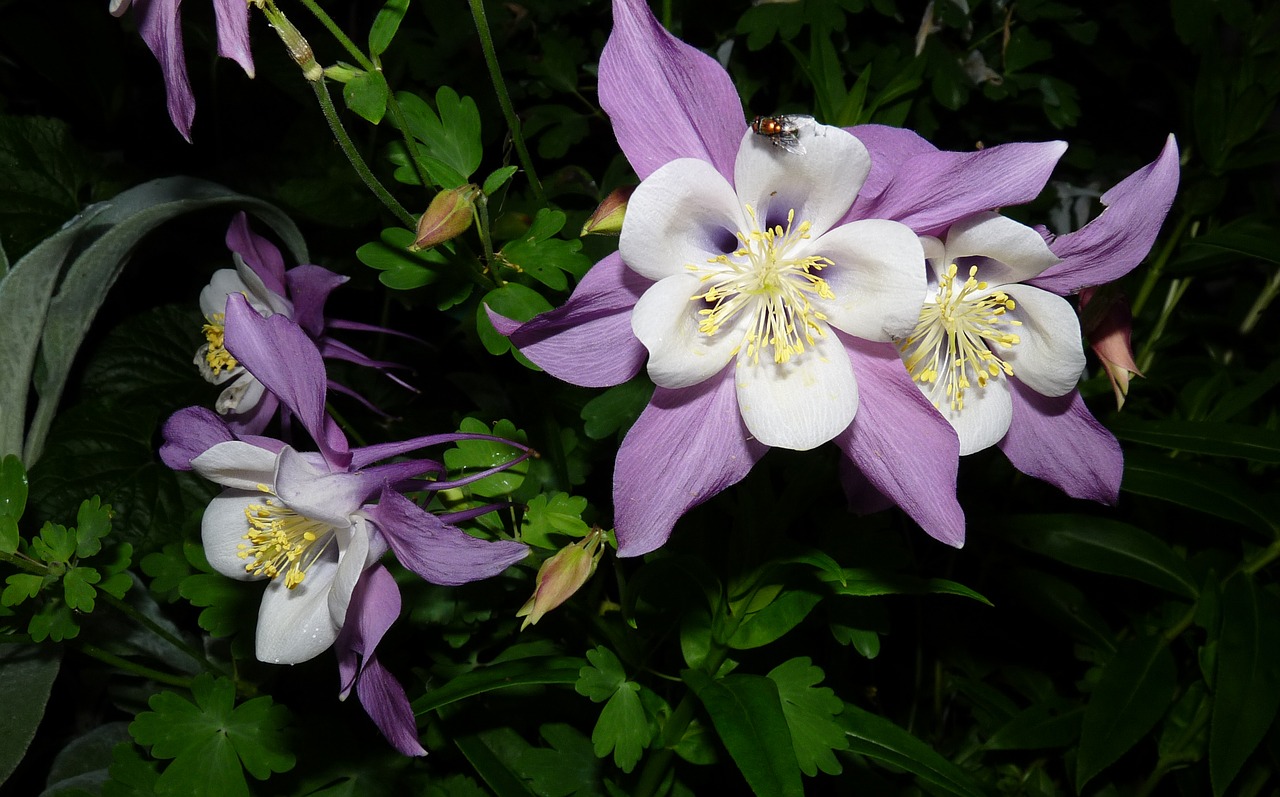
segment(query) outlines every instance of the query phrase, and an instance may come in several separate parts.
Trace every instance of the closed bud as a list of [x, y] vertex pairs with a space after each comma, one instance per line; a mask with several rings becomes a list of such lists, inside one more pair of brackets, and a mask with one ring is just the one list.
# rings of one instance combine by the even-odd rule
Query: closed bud
[[583, 539], [562, 549], [543, 563], [537, 575], [534, 593], [517, 613], [516, 617], [525, 617], [521, 630], [537, 622], [547, 613], [560, 605], [577, 591], [593, 574], [604, 552], [603, 544], [605, 532], [597, 528], [588, 533]]
[[621, 231], [628, 201], [635, 189], [634, 185], [616, 189], [603, 200], [582, 228], [580, 235], [585, 236], [591, 234], [619, 235]]
[[1131, 345], [1132, 319], [1127, 298], [1121, 294], [1108, 292], [1104, 295], [1096, 288], [1085, 288], [1080, 293], [1080, 309], [1082, 329], [1092, 349], [1102, 363], [1112, 385], [1118, 409], [1122, 408], [1126, 398], [1131, 377], [1141, 374], [1134, 360]]
[[362, 75], [366, 74], [365, 71], [344, 62], [338, 62], [331, 66], [324, 68], [323, 73], [325, 77], [336, 82], [345, 84]]
[[419, 221], [416, 238], [409, 250], [414, 251], [432, 247], [458, 236], [472, 225], [474, 204], [481, 195], [481, 189], [473, 183], [462, 187], [443, 190], [436, 195]]

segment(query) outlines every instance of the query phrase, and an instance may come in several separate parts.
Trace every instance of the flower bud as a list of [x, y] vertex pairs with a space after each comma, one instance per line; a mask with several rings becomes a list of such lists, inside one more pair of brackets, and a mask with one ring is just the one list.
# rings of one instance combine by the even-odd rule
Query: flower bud
[[634, 185], [616, 189], [603, 200], [583, 227], [580, 236], [593, 234], [620, 235], [628, 201], [635, 189]]
[[458, 236], [469, 228], [472, 222], [474, 204], [481, 195], [481, 189], [473, 183], [462, 187], [443, 190], [436, 195], [419, 221], [416, 238], [409, 250], [414, 251], [432, 247]]
[[537, 622], [547, 613], [560, 605], [577, 591], [593, 574], [604, 552], [603, 543], [605, 532], [597, 528], [588, 533], [583, 539], [562, 549], [543, 563], [537, 575], [534, 593], [517, 613], [516, 617], [525, 617], [521, 630]]
[[302, 70], [305, 79], [313, 83], [323, 79], [325, 72], [316, 60], [308, 41], [283, 13], [275, 5], [274, 0], [248, 0], [251, 4], [262, 10], [272, 28], [274, 28], [289, 52], [291, 57]]
[[339, 83], [345, 84], [364, 74], [365, 71], [344, 62], [337, 62], [336, 64], [324, 68], [323, 73], [325, 77]]
[[1085, 288], [1080, 293], [1080, 305], [1082, 329], [1092, 349], [1102, 362], [1114, 391], [1118, 409], [1122, 408], [1127, 395], [1131, 375], [1142, 376], [1133, 358], [1131, 343], [1132, 319], [1127, 298], [1121, 294], [1111, 293], [1104, 296], [1098, 295], [1098, 288]]

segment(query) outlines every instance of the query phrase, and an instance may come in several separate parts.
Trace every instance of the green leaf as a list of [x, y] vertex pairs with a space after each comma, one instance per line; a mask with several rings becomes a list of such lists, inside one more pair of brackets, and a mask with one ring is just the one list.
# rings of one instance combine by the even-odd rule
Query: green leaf
[[482, 191], [485, 196], [490, 196], [498, 190], [517, 172], [519, 167], [512, 165], [508, 165], [495, 170], [485, 179], [482, 185]]
[[958, 797], [986, 797], [983, 791], [966, 772], [939, 754], [923, 741], [886, 719], [847, 703], [838, 721], [848, 737], [850, 751], [884, 762], [891, 767], [909, 772], [944, 793]]
[[639, 684], [628, 681], [621, 684], [605, 705], [592, 733], [592, 742], [595, 755], [602, 758], [612, 751], [615, 764], [625, 772], [631, 773], [650, 741], [650, 736], [647, 719], [639, 697]]
[[76, 546], [76, 539], [74, 533], [62, 525], [46, 522], [39, 532], [39, 536], [32, 540], [32, 551], [43, 561], [50, 564], [57, 563], [68, 563], [75, 554]]
[[1027, 750], [1068, 747], [1079, 738], [1084, 708], [1069, 708], [1061, 701], [1031, 705], [1014, 716], [991, 735], [983, 747], [990, 750]]
[[106, 781], [114, 747], [122, 743], [131, 744], [126, 722], [118, 721], [98, 725], [69, 741], [55, 757], [48, 773], [46, 790], [39, 797], [83, 797], [85, 790]]
[[414, 242], [415, 232], [402, 228], [387, 228], [382, 231], [379, 242], [368, 243], [357, 249], [356, 256], [363, 263], [382, 272], [378, 281], [395, 290], [409, 290], [436, 282], [441, 276], [441, 266], [447, 266], [448, 262], [445, 256], [435, 248], [411, 252], [408, 247]]
[[2, 644], [0, 648], [0, 704], [3, 708], [4, 721], [0, 723], [0, 783], [5, 782], [22, 760], [42, 720], [54, 680], [59, 670], [60, 654], [55, 648], [13, 644]]
[[388, 0], [379, 11], [371, 27], [369, 38], [370, 55], [375, 59], [385, 52], [390, 45], [408, 8], [409, 0]]
[[[490, 469], [519, 457], [520, 451], [509, 444], [486, 440], [458, 440], [455, 448], [444, 451], [444, 461], [451, 473], [458, 476]], [[502, 471], [480, 479], [466, 486], [472, 494], [486, 498], [496, 498], [508, 495], [519, 487], [528, 473], [531, 462], [527, 459]], [[483, 422], [473, 418], [466, 418], [460, 425], [459, 432], [492, 435], [502, 438], [524, 442], [526, 438], [510, 421], [500, 420], [491, 429]]]
[[1133, 579], [1191, 599], [1196, 598], [1199, 592], [1195, 577], [1185, 560], [1158, 538], [1136, 527], [1113, 520], [1082, 515], [1023, 515], [1001, 521], [998, 527], [1006, 538], [1023, 548], [1086, 570]]
[[76, 536], [76, 557], [83, 558], [93, 556], [101, 550], [101, 539], [111, 531], [111, 507], [102, 505], [97, 495], [81, 502], [77, 515]]
[[379, 123], [385, 114], [390, 91], [384, 76], [380, 71], [362, 71], [345, 84], [342, 91], [347, 108], [367, 121], [375, 125]]
[[103, 797], [156, 797], [156, 784], [159, 777], [158, 768], [155, 763], [144, 758], [133, 743], [121, 743], [113, 749], [113, 762], [109, 769], [111, 780], [103, 785], [102, 793]]
[[517, 764], [530, 747], [515, 731], [509, 728], [498, 728], [470, 736], [456, 737], [454, 743], [476, 772], [497, 797], [534, 797], [532, 793], [517, 773]]
[[1078, 793], [1095, 776], [1125, 753], [1154, 727], [1172, 702], [1177, 685], [1176, 665], [1163, 639], [1159, 637], [1139, 637], [1120, 646], [1112, 660], [1105, 665], [1085, 711], [1076, 768], [1076, 786]]
[[1119, 439], [1181, 452], [1238, 458], [1270, 464], [1280, 464], [1280, 432], [1249, 425], [1195, 421], [1167, 420], [1145, 420], [1119, 416], [1108, 426]]
[[196, 677], [191, 687], [194, 704], [171, 692], [154, 695], [148, 701], [151, 711], [139, 713], [128, 728], [137, 743], [150, 747], [153, 757], [173, 760], [160, 776], [157, 791], [162, 794], [187, 795], [195, 793], [248, 796], [248, 789], [241, 766], [258, 780], [266, 780], [272, 772], [286, 772], [293, 768], [296, 759], [287, 749], [283, 728], [290, 722], [289, 712], [282, 706], [273, 705], [270, 697], [258, 697], [235, 708], [235, 685], [228, 678], [215, 679], [206, 673]]
[[98, 583], [101, 577], [96, 569], [87, 567], [75, 567], [67, 571], [63, 577], [63, 586], [66, 603], [73, 610], [84, 612], [92, 612], [95, 605], [96, 591], [92, 585]]
[[1267, 499], [1253, 491], [1232, 474], [1203, 464], [1173, 459], [1141, 451], [1131, 451], [1126, 454], [1122, 489], [1128, 492], [1163, 500], [1217, 517], [1230, 520], [1271, 535], [1280, 532], [1280, 521]]
[[972, 589], [946, 579], [923, 579], [917, 577], [860, 568], [846, 568], [840, 573], [825, 571], [817, 573], [818, 578], [826, 583], [834, 594], [864, 597], [872, 596], [902, 594], [916, 595], [923, 594], [947, 594], [967, 597], [990, 606], [990, 601]]
[[804, 774], [813, 778], [819, 770], [830, 775], [839, 775], [843, 768], [832, 751], [848, 749], [848, 740], [842, 728], [832, 719], [843, 711], [843, 703], [829, 687], [815, 688], [823, 679], [824, 673], [820, 668], [813, 666], [808, 656], [789, 659], [766, 675], [777, 684], [783, 712], [789, 728], [798, 764]]
[[574, 690], [595, 702], [602, 702], [609, 699], [626, 681], [625, 671], [616, 655], [606, 647], [600, 646], [585, 653], [590, 664], [581, 668]]
[[573, 684], [579, 680], [582, 660], [557, 657], [535, 657], [488, 665], [457, 676], [440, 686], [435, 686], [412, 704], [414, 714], [418, 716], [466, 698], [505, 688], [536, 685], [560, 685]]
[[558, 491], [550, 494], [541, 493], [529, 501], [522, 521], [520, 538], [524, 543], [554, 550], [560, 545], [551, 541], [549, 535], [553, 533], [579, 538], [585, 536], [591, 529], [580, 517], [589, 504], [586, 498], [575, 497]]
[[1114, 651], [1116, 647], [1115, 635], [1104, 620], [1082, 592], [1072, 584], [1042, 571], [1018, 569], [1009, 574], [1007, 578], [1013, 598], [1054, 626], [1063, 630], [1082, 643], [1103, 651]]
[[209, 573], [198, 573], [184, 579], [179, 588], [179, 593], [197, 607], [205, 607], [198, 619], [198, 624], [216, 638], [227, 637], [252, 624], [260, 591], [242, 582], [231, 580], [219, 574]]
[[507, 266], [521, 272], [526, 273], [554, 290], [563, 290], [568, 287], [567, 273], [581, 278], [591, 265], [591, 260], [581, 253], [582, 243], [579, 239], [570, 241], [552, 237], [563, 228], [566, 218], [564, 213], [543, 208], [538, 212], [528, 232], [520, 238], [506, 244], [498, 254], [498, 259]]
[[437, 90], [436, 101], [439, 116], [418, 96], [405, 92], [398, 92], [396, 96], [402, 106], [410, 134], [423, 145], [425, 152], [413, 153], [434, 181], [443, 188], [452, 188], [464, 185], [479, 166], [482, 155], [480, 118], [476, 103], [469, 97], [461, 97], [450, 87], [442, 86]]
[[751, 675], [730, 675], [718, 681], [700, 671], [684, 670], [682, 676], [706, 709], [721, 740], [754, 792], [759, 795], [775, 795], [779, 797], [801, 797], [804, 793], [799, 768], [776, 682], [766, 677]]
[[38, 595], [45, 582], [45, 577], [37, 574], [18, 573], [6, 576], [6, 587], [0, 597], [0, 605], [7, 606], [14, 606]]
[[638, 377], [608, 389], [585, 404], [581, 411], [585, 434], [592, 439], [598, 440], [626, 431], [637, 420], [652, 396], [655, 385], [646, 377]]
[[[44, 328], [39, 341], [40, 360], [33, 382], [40, 399], [28, 430], [23, 457], [28, 468], [33, 468], [41, 453], [79, 346], [110, 289], [142, 239], [162, 224], [187, 213], [215, 208], [248, 210], [274, 227], [299, 262], [307, 262], [305, 247], [294, 223], [272, 205], [234, 192], [216, 184], [189, 178], [169, 178], [151, 181], [119, 194], [104, 205], [104, 209], [90, 218], [84, 213], [57, 235], [74, 232], [75, 256], [52, 299], [35, 295], [31, 300], [48, 308], [47, 316], [42, 313], [17, 333], [30, 339], [32, 329]], [[43, 256], [29, 266], [62, 268], [66, 259], [65, 253], [50, 263]], [[22, 260], [0, 285], [0, 295], [24, 264]], [[0, 350], [8, 352], [8, 329], [0, 326]], [[21, 402], [13, 404], [20, 416], [25, 406], [25, 386]], [[4, 303], [0, 296], [0, 312]]]
[[42, 605], [38, 613], [31, 618], [27, 631], [35, 642], [42, 642], [47, 639], [58, 642], [77, 637], [80, 629], [71, 610], [64, 602], [57, 600], [49, 600]]
[[[512, 348], [508, 340], [495, 329], [486, 312], [486, 307], [498, 314], [512, 320], [522, 322], [527, 321], [539, 314], [553, 309], [547, 299], [532, 289], [518, 283], [510, 282], [501, 287], [491, 291], [484, 296], [477, 307], [477, 332], [483, 345], [490, 354], [501, 355]], [[529, 367], [536, 368], [529, 362]]]
[[0, 459], [0, 553], [11, 554], [17, 551], [20, 537], [18, 522], [24, 512], [28, 494], [28, 482], [26, 473], [19, 458], [12, 453]]
[[93, 176], [89, 158], [78, 146], [68, 124], [62, 120], [27, 116], [0, 116], [0, 172], [5, 178], [0, 184], [0, 245], [16, 256], [25, 253], [43, 238], [56, 232], [64, 221], [80, 210], [86, 187], [91, 183]]
[[1210, 776], [1215, 797], [1225, 793], [1245, 762], [1271, 726], [1280, 707], [1280, 673], [1276, 670], [1280, 657], [1280, 600], [1244, 573], [1224, 583], [1222, 595], [1222, 623], [1217, 652], [1217, 665], [1213, 683], [1214, 696], [1209, 743]]
[[518, 759], [519, 773], [531, 781], [533, 788], [540, 797], [600, 797], [604, 794], [599, 787], [601, 765], [589, 740], [569, 724], [543, 724], [539, 729], [540, 734], [552, 748], [531, 748], [523, 752]]
[[783, 593], [764, 607], [747, 615], [728, 641], [729, 647], [736, 649], [748, 649], [760, 647], [775, 641], [799, 624], [822, 599], [821, 595], [805, 590], [792, 589]]

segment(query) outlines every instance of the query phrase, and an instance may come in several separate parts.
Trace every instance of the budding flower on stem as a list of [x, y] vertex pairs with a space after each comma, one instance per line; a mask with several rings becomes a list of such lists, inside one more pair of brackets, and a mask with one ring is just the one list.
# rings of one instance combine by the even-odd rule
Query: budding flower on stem
[[1134, 360], [1131, 343], [1132, 319], [1127, 298], [1121, 294], [1114, 293], [1098, 296], [1099, 288], [1085, 288], [1079, 293], [1082, 329], [1092, 349], [1102, 362], [1114, 391], [1118, 409], [1122, 409], [1128, 392], [1131, 375], [1142, 376]]
[[408, 249], [415, 251], [432, 247], [456, 237], [467, 230], [472, 223], [476, 201], [482, 198], [482, 192], [479, 186], [472, 184], [460, 187], [442, 190], [434, 197], [427, 210], [418, 221], [416, 240]]
[[538, 571], [534, 593], [517, 613], [516, 617], [525, 617], [521, 630], [538, 622], [545, 614], [558, 607], [586, 583], [593, 574], [604, 552], [605, 531], [595, 528], [581, 540], [564, 548], [544, 562]]
[[277, 33], [288, 50], [293, 60], [298, 64], [307, 80], [314, 83], [324, 78], [324, 70], [316, 60], [309, 43], [298, 30], [275, 5], [273, 0], [247, 0], [251, 4], [259, 8], [267, 18], [270, 25]]
[[614, 190], [603, 200], [584, 225], [579, 236], [584, 236], [592, 234], [615, 235], [620, 235], [628, 202], [636, 186], [627, 186]]

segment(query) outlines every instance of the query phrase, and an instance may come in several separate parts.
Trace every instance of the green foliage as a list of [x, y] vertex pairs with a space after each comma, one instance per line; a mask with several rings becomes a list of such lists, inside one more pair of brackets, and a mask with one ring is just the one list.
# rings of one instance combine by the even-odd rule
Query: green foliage
[[[516, 458], [520, 452], [511, 445], [491, 440], [459, 440], [454, 448], [445, 451], [444, 460], [447, 467], [457, 478], [495, 468]], [[525, 460], [501, 471], [484, 477], [467, 485], [465, 489], [471, 494], [484, 498], [498, 498], [510, 494], [520, 486], [529, 470], [529, 461]], [[467, 418], [460, 424], [459, 431], [464, 433], [490, 435], [507, 440], [524, 443], [528, 438], [509, 421], [500, 420], [491, 427], [474, 418]]]
[[[460, 97], [457, 92], [447, 86], [441, 86], [436, 93], [436, 111], [417, 95], [398, 91], [396, 98], [403, 109], [407, 126], [406, 131], [422, 147], [414, 149], [412, 156], [440, 188], [462, 187], [479, 167], [482, 156], [480, 133], [481, 120], [475, 101], [469, 97]], [[396, 170], [397, 180], [413, 184], [418, 181], [412, 167], [405, 165]]]
[[568, 241], [551, 237], [562, 231], [567, 217], [561, 212], [542, 209], [538, 211], [528, 231], [520, 238], [506, 244], [498, 254], [499, 263], [518, 272], [527, 274], [553, 290], [564, 290], [568, 285], [568, 276], [581, 277], [591, 265], [591, 261], [581, 253], [582, 242], [577, 240]]
[[843, 711], [843, 703], [830, 688], [816, 686], [824, 679], [824, 673], [806, 657], [798, 657], [783, 663], [768, 673], [768, 677], [776, 683], [799, 767], [805, 775], [812, 777], [820, 770], [829, 775], [840, 775], [842, 767], [833, 752], [848, 749], [848, 740], [843, 730], [834, 718]]
[[626, 679], [621, 663], [613, 653], [602, 646], [586, 653], [590, 665], [581, 668], [575, 690], [595, 702], [606, 702], [592, 734], [593, 748], [597, 757], [604, 757], [612, 751], [614, 762], [625, 772], [631, 772], [651, 740], [648, 723], [639, 695], [640, 685]]
[[170, 761], [154, 784], [157, 795], [249, 795], [245, 771], [258, 780], [265, 780], [273, 773], [289, 772], [297, 761], [290, 751], [285, 729], [292, 721], [288, 710], [273, 703], [269, 697], [258, 697], [235, 706], [235, 686], [231, 681], [206, 675], [197, 676], [191, 687], [194, 703], [172, 692], [163, 692], [149, 698], [150, 711], [139, 713], [128, 729], [138, 744], [148, 747], [153, 757]]
[[552, 541], [548, 535], [552, 533], [579, 538], [584, 536], [591, 530], [581, 517], [588, 505], [587, 499], [558, 492], [549, 494], [540, 494], [528, 503], [521, 527], [521, 539], [528, 544], [551, 549], [560, 547], [558, 543]]

